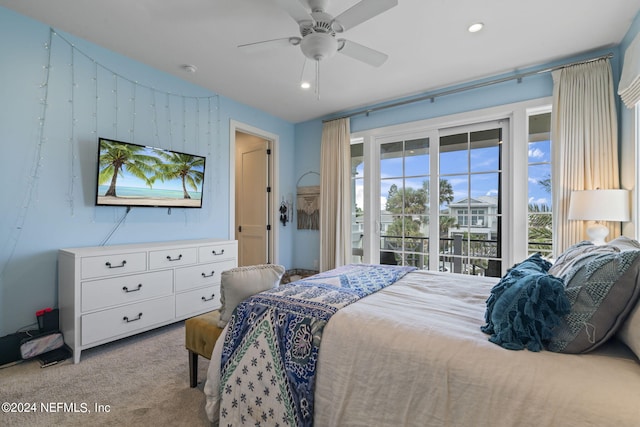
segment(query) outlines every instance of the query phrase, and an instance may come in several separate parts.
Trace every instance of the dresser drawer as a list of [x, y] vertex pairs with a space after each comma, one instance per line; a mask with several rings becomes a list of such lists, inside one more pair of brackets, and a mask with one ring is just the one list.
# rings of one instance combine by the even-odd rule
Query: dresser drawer
[[208, 287], [182, 293], [176, 295], [176, 317], [182, 317], [192, 314], [194, 315], [200, 313], [214, 310], [220, 307], [220, 287], [218, 285]]
[[228, 260], [220, 262], [204, 264], [195, 266], [176, 269], [175, 279], [175, 287], [177, 292], [200, 287], [207, 285], [216, 284], [220, 284], [221, 275], [222, 271], [235, 267], [235, 260]]
[[221, 244], [199, 247], [199, 262], [203, 263], [206, 262], [212, 262], [225, 260], [230, 259], [237, 259], [237, 248], [236, 244], [232, 243], [227, 243], [225, 244]]
[[193, 264], [197, 262], [197, 248], [188, 248], [174, 249], [168, 248], [163, 250], [149, 252], [149, 268], [152, 269], [169, 268], [180, 267], [178, 266]]
[[86, 345], [95, 342], [144, 329], [161, 323], [173, 320], [175, 316], [175, 304], [174, 295], [170, 296], [141, 302], [88, 314], [82, 316], [81, 335], [82, 345]]
[[155, 272], [145, 273], [99, 280], [83, 282], [81, 286], [81, 302], [82, 312], [85, 312], [108, 307], [166, 295], [171, 295], [173, 292], [173, 274], [171, 270], [164, 270]]
[[81, 278], [84, 279], [104, 277], [130, 273], [141, 272], [146, 270], [146, 252], [137, 252], [133, 253], [128, 253], [111, 255], [107, 255], [91, 257], [84, 257], [81, 261]]

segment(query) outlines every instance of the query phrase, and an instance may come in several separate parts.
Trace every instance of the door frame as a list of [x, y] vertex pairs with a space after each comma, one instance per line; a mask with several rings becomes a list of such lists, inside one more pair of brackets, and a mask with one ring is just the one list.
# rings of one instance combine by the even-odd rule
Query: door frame
[[269, 180], [271, 184], [271, 191], [268, 196], [270, 209], [269, 216], [271, 228], [271, 233], [269, 241], [269, 262], [275, 264], [279, 262], [279, 228], [277, 225], [277, 197], [279, 185], [277, 170], [279, 170], [279, 137], [277, 135], [244, 123], [231, 119], [229, 130], [230, 147], [229, 154], [229, 198], [230, 202], [229, 234], [230, 238], [234, 239], [236, 230], [235, 217], [235, 170], [236, 132], [250, 134], [270, 141], [271, 149], [269, 172]]

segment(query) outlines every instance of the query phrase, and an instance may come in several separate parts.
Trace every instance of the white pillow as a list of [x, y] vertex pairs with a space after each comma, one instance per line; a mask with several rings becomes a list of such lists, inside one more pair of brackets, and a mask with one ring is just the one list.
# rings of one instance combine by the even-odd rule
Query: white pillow
[[253, 295], [279, 286], [282, 277], [285, 271], [285, 267], [281, 265], [267, 264], [246, 266], [223, 271], [221, 274], [221, 298], [220, 319], [217, 326], [224, 328], [230, 319], [233, 312], [239, 303]]
[[640, 303], [637, 303], [635, 307], [631, 312], [618, 333], [618, 338], [626, 344], [640, 360]]
[[615, 239], [607, 243], [607, 245], [617, 247], [620, 251], [629, 250], [635, 250], [640, 249], [640, 242], [625, 236], [620, 236]]

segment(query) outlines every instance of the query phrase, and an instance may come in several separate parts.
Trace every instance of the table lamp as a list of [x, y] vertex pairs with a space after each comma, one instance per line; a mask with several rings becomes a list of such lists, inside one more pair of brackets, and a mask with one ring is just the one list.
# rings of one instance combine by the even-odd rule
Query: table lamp
[[572, 191], [570, 201], [568, 216], [568, 220], [577, 220], [596, 221], [588, 225], [586, 229], [587, 234], [593, 243], [597, 245], [605, 244], [604, 240], [609, 233], [608, 228], [600, 221], [611, 221], [622, 222], [630, 220], [629, 205], [629, 195], [627, 190], [617, 189], [598, 189], [592, 190]]

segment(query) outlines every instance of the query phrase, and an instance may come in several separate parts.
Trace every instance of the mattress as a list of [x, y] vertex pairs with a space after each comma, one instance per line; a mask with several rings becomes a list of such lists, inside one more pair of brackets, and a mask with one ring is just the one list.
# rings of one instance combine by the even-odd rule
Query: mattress
[[[572, 355], [549, 352], [511, 351], [490, 342], [480, 328], [484, 323], [485, 301], [498, 279], [427, 271], [416, 271], [408, 274], [395, 283], [340, 310], [331, 317], [323, 332], [316, 373], [314, 419], [315, 426], [475, 426], [640, 426], [640, 363], [626, 347], [614, 340], [590, 354]], [[213, 352], [205, 386], [207, 415], [214, 423], [218, 418], [220, 357], [223, 341], [219, 339]]]

